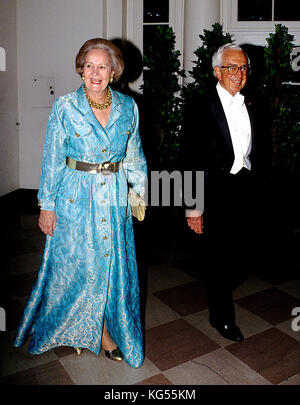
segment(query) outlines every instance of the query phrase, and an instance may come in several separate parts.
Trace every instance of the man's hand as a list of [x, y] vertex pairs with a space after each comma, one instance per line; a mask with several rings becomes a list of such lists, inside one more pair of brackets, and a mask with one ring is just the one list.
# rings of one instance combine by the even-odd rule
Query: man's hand
[[200, 216], [194, 217], [189, 216], [185, 219], [187, 219], [187, 223], [188, 225], [192, 230], [198, 234], [203, 234], [203, 216]]
[[51, 236], [53, 236], [53, 231], [55, 230], [56, 226], [56, 215], [55, 211], [41, 210], [38, 223], [40, 228], [44, 234]]

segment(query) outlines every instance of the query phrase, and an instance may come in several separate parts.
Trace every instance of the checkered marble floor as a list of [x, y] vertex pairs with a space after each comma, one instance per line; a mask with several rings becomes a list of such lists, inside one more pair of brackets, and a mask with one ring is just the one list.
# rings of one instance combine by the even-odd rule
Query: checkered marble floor
[[[37, 214], [21, 215], [8, 237], [9, 242], [5, 247], [9, 260], [2, 270], [5, 275], [0, 306], [5, 307], [7, 319], [6, 332], [0, 332], [0, 384], [9, 385], [228, 385], [300, 385], [300, 333], [292, 330], [292, 309], [300, 306], [300, 292], [299, 257], [287, 258], [287, 263], [282, 272], [285, 277], [272, 277], [272, 271], [265, 277], [252, 276], [234, 292], [237, 323], [246, 338], [242, 343], [234, 343], [221, 337], [208, 323], [208, 312], [203, 287], [194, 266], [190, 266], [178, 253], [176, 245], [168, 249], [167, 259], [161, 258], [141, 267], [142, 306], [144, 310], [145, 338], [145, 362], [141, 368], [133, 369], [124, 362], [120, 363], [110, 361], [101, 352], [98, 356], [84, 349], [80, 357], [70, 347], [60, 347], [39, 355], [30, 355], [27, 351], [28, 342], [21, 348], [14, 348], [12, 344], [19, 319], [39, 268], [44, 242], [44, 238], [37, 226]], [[159, 248], [164, 249], [163, 243]]]

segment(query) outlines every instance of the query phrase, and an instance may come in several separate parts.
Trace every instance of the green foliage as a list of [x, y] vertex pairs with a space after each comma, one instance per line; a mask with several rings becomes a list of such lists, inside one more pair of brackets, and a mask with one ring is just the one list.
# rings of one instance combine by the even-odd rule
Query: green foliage
[[188, 84], [184, 90], [185, 98], [192, 96], [195, 91], [201, 93], [205, 92], [209, 88], [213, 87], [216, 83], [216, 79], [213, 74], [212, 65], [212, 56], [219, 47], [227, 43], [233, 43], [232, 35], [228, 33], [223, 34], [223, 28], [221, 24], [216, 23], [212, 26], [212, 30], [204, 30], [204, 35], [199, 35], [202, 42], [202, 45], [197, 48], [193, 53], [197, 56], [197, 60], [192, 62], [196, 64], [189, 73], [194, 80], [194, 82]]
[[[267, 70], [265, 80], [266, 84], [271, 85], [275, 85], [276, 89], [273, 89], [273, 92], [277, 92], [277, 89], [281, 84], [278, 82], [289, 81], [292, 76], [292, 72], [290, 62], [290, 57], [293, 45], [294, 36], [288, 34], [288, 28], [278, 23], [275, 27], [275, 33], [270, 33], [268, 38], [266, 40], [268, 45], [265, 49], [265, 62]], [[272, 91], [272, 87], [268, 90]]]
[[[288, 174], [299, 174], [300, 148], [300, 87], [284, 84], [292, 79], [292, 73], [290, 57], [293, 45], [293, 41], [294, 37], [288, 33], [288, 28], [278, 23], [275, 27], [275, 33], [271, 33], [266, 40], [268, 45], [264, 49], [264, 58], [265, 66], [258, 66], [259, 70], [247, 79], [253, 88], [248, 90], [254, 92], [261, 93], [268, 99], [273, 117], [272, 139], [273, 141], [273, 171], [284, 176]], [[214, 52], [221, 46], [226, 43], [230, 43], [234, 42], [230, 33], [223, 33], [222, 25], [217, 23], [212, 26], [212, 30], [204, 30], [204, 35], [199, 35], [202, 43], [194, 53], [197, 57], [194, 68], [189, 72], [194, 81], [186, 85], [183, 90], [183, 97], [186, 103], [195, 92], [202, 93], [216, 85], [216, 80], [213, 74], [211, 63]]]
[[[145, 103], [145, 136], [151, 139], [151, 158], [154, 162], [157, 157], [157, 165], [166, 170], [171, 170], [175, 168], [178, 155], [181, 128], [183, 116], [183, 106], [194, 93], [202, 93], [216, 84], [211, 64], [213, 54], [222, 44], [234, 42], [230, 33], [223, 33], [222, 25], [217, 23], [212, 26], [212, 30], [204, 30], [204, 34], [199, 36], [203, 43], [193, 52], [198, 59], [194, 61], [195, 65], [189, 73], [194, 81], [184, 86], [180, 85], [179, 77], [184, 77], [184, 71], [180, 69], [179, 52], [175, 50], [175, 35], [171, 28], [163, 26], [158, 27], [151, 44], [144, 51], [144, 63], [145, 67], [143, 91]], [[291, 174], [299, 174], [300, 148], [300, 86], [292, 86], [283, 83], [291, 81], [292, 73], [290, 58], [294, 37], [288, 33], [288, 29], [279, 23], [266, 40], [268, 45], [264, 48], [264, 58], [265, 66], [258, 66], [257, 72], [250, 77], [252, 90], [256, 90], [267, 98], [273, 115], [273, 141], [274, 171], [284, 176]]]
[[144, 51], [144, 63], [146, 70], [144, 73], [144, 83], [141, 87], [143, 91], [145, 106], [145, 128], [146, 136], [152, 137], [153, 141], [152, 146], [152, 158], [158, 157], [156, 164], [167, 170], [174, 170], [178, 156], [179, 144], [179, 135], [182, 122], [182, 113], [180, 92], [181, 88], [179, 78], [185, 76], [184, 71], [180, 68], [179, 51], [175, 50], [175, 35], [171, 27], [164, 26], [158, 26], [155, 32], [152, 43]]
[[268, 45], [265, 49], [264, 58], [265, 56], [266, 73], [263, 79], [263, 85], [260, 90], [268, 98], [273, 116], [272, 140], [273, 142], [273, 160], [274, 172], [283, 176], [300, 174], [299, 164], [300, 158], [300, 91], [299, 86], [294, 86], [285, 84], [292, 79], [292, 73], [290, 56], [292, 50], [294, 37], [288, 33], [288, 28], [278, 23], [275, 27], [275, 33], [270, 33], [269, 38], [266, 39]]

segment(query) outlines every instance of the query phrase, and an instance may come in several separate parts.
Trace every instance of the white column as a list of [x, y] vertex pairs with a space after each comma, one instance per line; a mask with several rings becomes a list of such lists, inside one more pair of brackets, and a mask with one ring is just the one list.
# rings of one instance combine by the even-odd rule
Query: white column
[[[190, 71], [195, 64], [191, 63], [197, 59], [193, 52], [201, 45], [201, 41], [198, 35], [202, 35], [205, 29], [211, 29], [213, 24], [220, 21], [220, 0], [185, 0], [185, 20], [184, 43], [184, 68], [188, 76], [188, 71]], [[186, 77], [185, 82], [192, 81], [189, 77]]]
[[104, 37], [109, 40], [117, 38], [122, 38], [123, 34], [123, 0], [104, 0]]
[[124, 0], [123, 15], [124, 22], [123, 25], [123, 34], [124, 38], [131, 42], [143, 53], [143, 1], [139, 0]]
[[[124, 0], [123, 5], [123, 38], [130, 42], [143, 54], [143, 0]], [[140, 87], [142, 84], [142, 74], [138, 79], [130, 84], [130, 88], [134, 91], [140, 93]]]

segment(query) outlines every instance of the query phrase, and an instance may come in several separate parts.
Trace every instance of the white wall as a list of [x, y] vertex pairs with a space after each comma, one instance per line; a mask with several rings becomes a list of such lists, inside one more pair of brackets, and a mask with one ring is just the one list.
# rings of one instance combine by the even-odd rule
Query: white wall
[[[18, 115], [17, 82], [17, 36], [16, 13], [16, 0], [1, 0], [0, 5], [0, 47], [5, 50], [5, 66], [1, 66], [7, 70], [0, 72], [0, 169], [0, 195], [3, 195], [19, 188], [19, 158], [18, 131], [17, 127]], [[3, 57], [3, 49], [2, 51], [2, 59]]]
[[[77, 89], [82, 82], [75, 71], [75, 57], [80, 47], [87, 39], [103, 36], [103, 0], [17, 0], [19, 53], [18, 67], [19, 89], [19, 109], [20, 127], [19, 131], [20, 157], [20, 188], [30, 188], [35, 189], [39, 187], [41, 161], [46, 127], [52, 103], [54, 98]], [[49, 88], [50, 83], [55, 86], [55, 94], [51, 97]], [[34, 83], [34, 78], [38, 79]]]
[[[199, 35], [203, 34], [205, 29], [211, 30], [213, 24], [220, 21], [220, 0], [185, 0], [185, 19], [184, 42], [184, 68], [186, 72], [190, 71], [194, 65], [193, 61], [197, 59], [193, 52], [202, 44]], [[187, 82], [191, 80], [189, 77], [185, 81]]]

